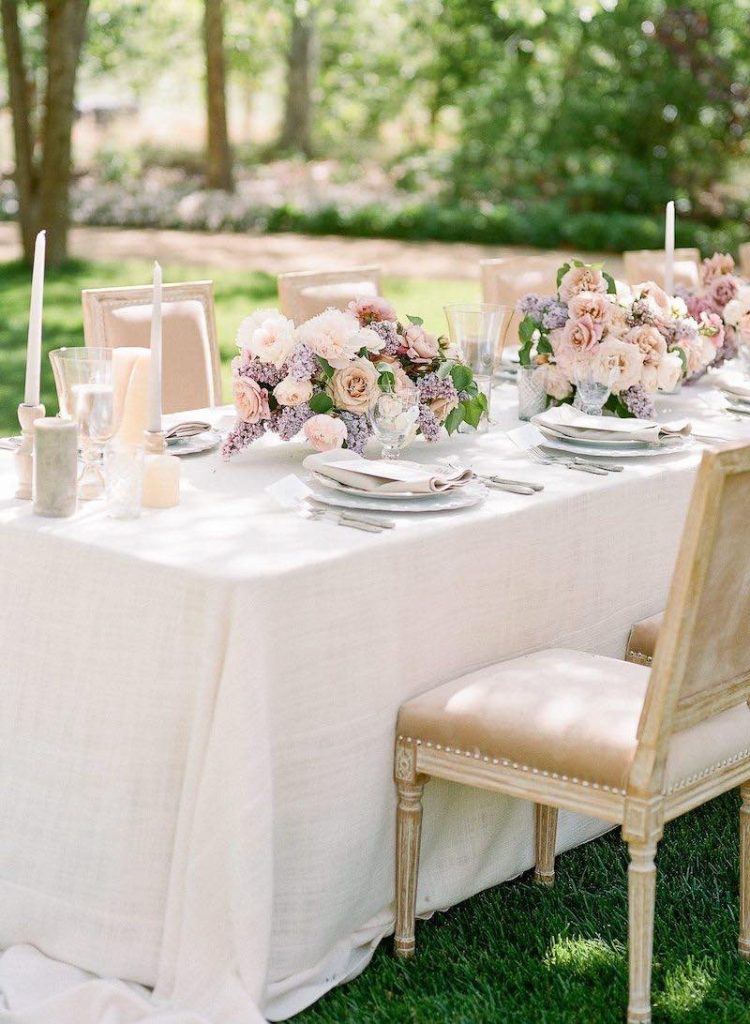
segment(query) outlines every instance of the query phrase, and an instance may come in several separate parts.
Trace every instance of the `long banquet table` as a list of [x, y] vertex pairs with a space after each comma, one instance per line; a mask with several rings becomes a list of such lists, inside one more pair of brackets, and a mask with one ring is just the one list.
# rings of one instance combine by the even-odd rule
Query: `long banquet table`
[[[34, 518], [28, 504], [15, 501], [12, 456], [0, 451], [0, 830], [0, 988], [24, 1024], [98, 1024], [113, 1006], [112, 1021], [231, 1024], [285, 1019], [364, 968], [379, 940], [392, 929], [394, 796], [391, 767], [395, 715], [402, 700], [480, 666], [554, 644], [622, 657], [630, 623], [663, 608], [701, 447], [675, 457], [631, 460], [623, 473], [601, 477], [532, 464], [509, 444], [502, 429], [515, 425], [513, 388], [500, 386], [494, 397], [497, 425], [486, 434], [443, 441], [433, 455], [461, 454], [475, 467], [544, 482], [544, 492], [532, 498], [497, 491], [469, 511], [400, 518], [397, 529], [378, 536], [303, 519], [274, 506], [263, 488], [301, 465], [303, 446], [267, 439], [226, 465], [215, 454], [184, 461], [183, 503], [129, 522], [112, 521], [95, 502], [65, 522]], [[418, 912], [432, 914], [532, 865], [532, 808], [524, 802], [435, 781], [427, 789]], [[558, 845], [565, 850], [603, 832], [602, 823], [563, 813]], [[704, 414], [701, 385], [674, 400], [685, 410]], [[750, 437], [750, 426], [716, 418], [722, 432]]]

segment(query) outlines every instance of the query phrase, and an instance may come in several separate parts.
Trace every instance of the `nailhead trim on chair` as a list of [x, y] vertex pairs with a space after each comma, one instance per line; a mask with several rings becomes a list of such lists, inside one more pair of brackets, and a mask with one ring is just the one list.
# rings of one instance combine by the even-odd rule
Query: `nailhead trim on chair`
[[653, 656], [645, 655], [638, 651], [631, 650], [627, 652], [626, 660], [640, 664], [650, 666], [653, 662]]
[[570, 782], [585, 787], [625, 796], [625, 790], [572, 777], [532, 767], [500, 758], [492, 758], [477, 751], [467, 751], [454, 747], [444, 746], [420, 739], [399, 735], [398, 741], [411, 742], [448, 753], [452, 753], [488, 763], [499, 765], [521, 771], [566, 782]]
[[732, 765], [750, 755], [750, 748], [747, 748], [730, 757], [709, 766], [701, 771], [690, 776], [682, 779], [675, 783], [667, 790], [667, 795], [672, 794], [682, 789], [722, 768]]

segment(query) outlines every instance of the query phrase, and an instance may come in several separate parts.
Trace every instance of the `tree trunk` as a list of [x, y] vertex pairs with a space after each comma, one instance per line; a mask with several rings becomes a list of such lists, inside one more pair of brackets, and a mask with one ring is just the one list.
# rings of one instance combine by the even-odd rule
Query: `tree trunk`
[[75, 116], [75, 84], [84, 36], [89, 0], [46, 0], [47, 22], [46, 56], [47, 74], [43, 128], [43, 149], [39, 193], [40, 219], [47, 232], [47, 260], [50, 265], [58, 265], [67, 258], [67, 238], [69, 219], [69, 198], [71, 175], [71, 158], [72, 132]]
[[312, 154], [312, 100], [311, 93], [314, 65], [315, 35], [313, 13], [310, 8], [301, 14], [296, 7], [293, 14], [287, 60], [287, 87], [283, 125], [279, 142], [280, 149], [297, 151], [309, 158]]
[[234, 187], [232, 157], [228, 134], [226, 104], [226, 68], [224, 44], [223, 9], [223, 0], [205, 0], [204, 25], [204, 35], [206, 66], [207, 132], [207, 183], [210, 188], [232, 191]]
[[27, 261], [33, 258], [35, 236], [38, 224], [38, 180], [34, 159], [34, 135], [31, 120], [30, 86], [26, 71], [22, 40], [19, 27], [17, 0], [0, 0], [0, 12], [8, 78], [9, 99], [12, 117], [15, 157], [15, 180], [19, 209], [19, 221], [24, 257]]
[[[46, 28], [46, 84], [43, 117], [37, 116], [30, 99], [31, 89], [18, 22], [18, 0], [0, 0], [15, 148], [15, 176], [19, 207], [19, 220], [24, 256], [27, 261], [33, 260], [36, 233], [43, 227], [47, 229], [47, 263], [57, 266], [67, 258], [72, 131], [75, 114], [75, 84], [84, 36], [89, 0], [45, 0]], [[41, 120], [41, 137], [37, 140], [35, 127]]]

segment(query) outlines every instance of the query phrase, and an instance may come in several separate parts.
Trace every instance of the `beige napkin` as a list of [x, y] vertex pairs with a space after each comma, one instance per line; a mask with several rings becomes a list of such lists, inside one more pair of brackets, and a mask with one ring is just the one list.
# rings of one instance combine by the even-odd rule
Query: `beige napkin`
[[471, 470], [421, 464], [409, 461], [370, 460], [344, 449], [331, 452], [314, 454], [305, 458], [303, 465], [309, 471], [323, 475], [350, 488], [369, 493], [389, 493], [398, 492], [421, 493], [441, 493], [463, 486], [473, 477]]
[[692, 425], [686, 420], [676, 421], [672, 423], [659, 423], [648, 420], [633, 418], [629, 419], [612, 416], [589, 416], [567, 404], [550, 408], [534, 417], [532, 421], [535, 425], [543, 427], [547, 426], [556, 432], [572, 439], [609, 440], [625, 441], [627, 440], [657, 443], [661, 440], [690, 435]]
[[720, 389], [726, 394], [745, 400], [750, 400], [750, 381], [747, 381], [735, 374], [721, 374], [715, 378]]

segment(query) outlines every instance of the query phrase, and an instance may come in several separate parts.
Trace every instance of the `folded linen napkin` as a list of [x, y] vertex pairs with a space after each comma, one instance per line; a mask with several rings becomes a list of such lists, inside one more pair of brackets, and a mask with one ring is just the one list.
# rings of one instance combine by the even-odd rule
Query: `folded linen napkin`
[[403, 492], [418, 493], [442, 493], [462, 486], [473, 478], [472, 470], [443, 466], [427, 465], [409, 461], [370, 460], [347, 450], [337, 450], [332, 452], [319, 453], [306, 457], [303, 463], [304, 468], [327, 477], [346, 486], [360, 491], [383, 493]]
[[691, 426], [687, 419], [670, 423], [659, 423], [648, 420], [633, 418], [629, 419], [612, 416], [591, 416], [581, 412], [568, 404], [550, 408], [534, 417], [532, 423], [542, 427], [547, 426], [559, 434], [577, 439], [657, 442], [681, 436], [686, 437], [691, 433]]
[[720, 390], [729, 395], [745, 400], [750, 400], [750, 381], [736, 374], [725, 373], [717, 376], [715, 379]]

